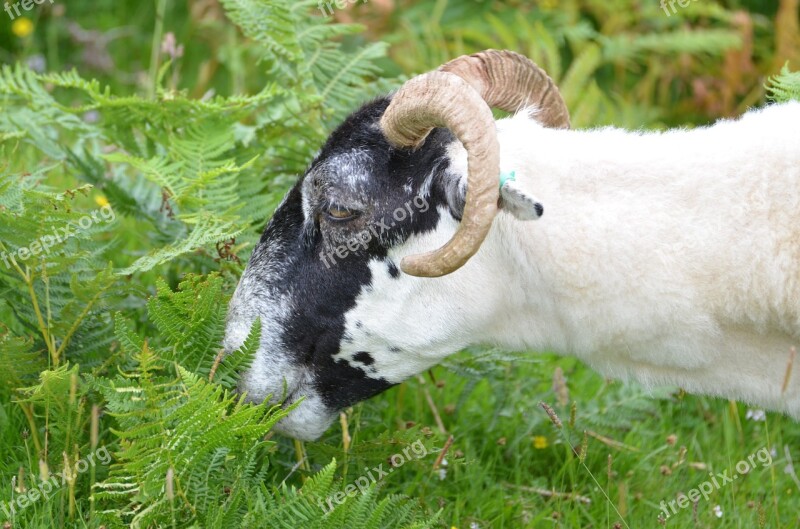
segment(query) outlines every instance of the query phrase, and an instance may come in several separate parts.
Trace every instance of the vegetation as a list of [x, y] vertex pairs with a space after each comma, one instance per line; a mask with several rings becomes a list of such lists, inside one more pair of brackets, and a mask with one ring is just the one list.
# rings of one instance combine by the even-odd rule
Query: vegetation
[[[607, 381], [572, 359], [481, 349], [462, 352], [445, 365], [352, 409], [319, 442], [302, 444], [273, 435], [271, 428], [286, 410], [244, 403], [232, 392], [238, 371], [251, 360], [260, 331], [256, 326], [241, 350], [221, 361], [218, 354], [227, 301], [269, 215], [337, 122], [358, 104], [460, 54], [491, 47], [516, 49], [542, 64], [561, 85], [577, 127], [615, 124], [635, 128], [701, 124], [773, 100], [800, 99], [800, 38], [797, 0], [699, 0], [668, 14], [656, 2], [605, 0], [458, 2], [443, 0], [376, 0], [354, 3], [326, 18], [313, 0], [79, 1], [57, 2], [0, 18], [0, 212], [0, 522], [6, 527], [329, 527], [531, 527], [635, 527], [794, 528], [800, 523], [800, 482], [792, 462], [799, 459], [800, 424], [738, 404], [684, 395], [676, 387], [652, 395], [633, 385]], [[770, 465], [756, 458], [750, 470], [665, 519], [661, 504], [677, 498], [756, 453], [769, 454]], [[366, 480], [372, 469], [393, 465], [391, 476]], [[392, 456], [425, 447], [399, 464]]]

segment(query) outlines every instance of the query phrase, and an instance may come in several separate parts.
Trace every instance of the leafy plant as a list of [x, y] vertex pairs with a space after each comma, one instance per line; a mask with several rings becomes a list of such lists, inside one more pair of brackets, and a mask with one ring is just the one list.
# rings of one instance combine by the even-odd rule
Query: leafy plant
[[792, 100], [800, 100], [800, 72], [790, 72], [788, 65], [785, 65], [778, 76], [771, 78], [767, 88], [770, 98], [778, 102], [784, 102]]
[[[349, 109], [351, 95], [378, 71], [373, 61], [384, 54], [386, 45], [345, 46], [340, 39], [360, 32], [359, 26], [334, 24], [309, 14], [311, 3], [280, 0], [225, 0], [225, 8], [263, 55], [266, 83], [257, 94], [197, 98], [174, 88], [173, 62], [167, 60], [159, 72], [154, 97], [114, 94], [109, 88], [72, 72], [36, 73], [20, 64], [0, 68], [0, 227], [1, 365], [4, 372], [0, 395], [16, 406], [2, 411], [23, 420], [32, 444], [20, 453], [0, 459], [0, 470], [18, 474], [17, 487], [0, 489], [0, 500], [13, 501], [44, 484], [50, 471], [61, 468], [71, 478], [46, 498], [10, 508], [10, 522], [33, 526], [50, 523], [115, 527], [251, 527], [267, 521], [283, 526], [428, 527], [416, 503], [393, 496], [379, 499], [375, 488], [327, 513], [318, 504], [338, 489], [334, 461], [299, 489], [269, 482], [285, 481], [270, 463], [278, 445], [264, 439], [288, 409], [246, 403], [234, 390], [239, 372], [250, 363], [259, 344], [260, 326], [257, 322], [241, 349], [225, 356], [220, 349], [227, 301], [234, 279], [277, 197], [308, 160], [332, 122]], [[79, 475], [85, 457], [101, 445], [114, 452], [111, 466]], [[178, 280], [178, 269], [201, 272]]]

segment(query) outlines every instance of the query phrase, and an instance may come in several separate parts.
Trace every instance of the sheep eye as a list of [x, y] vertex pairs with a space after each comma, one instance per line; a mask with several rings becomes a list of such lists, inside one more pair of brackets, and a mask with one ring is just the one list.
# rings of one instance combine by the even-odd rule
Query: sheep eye
[[357, 216], [357, 212], [344, 208], [336, 206], [331, 206], [327, 209], [326, 213], [329, 217], [335, 220], [348, 220]]

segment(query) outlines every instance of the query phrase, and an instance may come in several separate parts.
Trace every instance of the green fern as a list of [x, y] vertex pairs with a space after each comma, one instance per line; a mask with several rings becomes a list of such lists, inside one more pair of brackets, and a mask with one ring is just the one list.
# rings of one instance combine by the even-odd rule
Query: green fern
[[44, 176], [54, 169], [46, 168], [33, 174], [23, 175], [0, 174], [0, 290], [3, 294], [0, 304], [0, 314], [9, 314], [3, 320], [10, 329], [35, 338], [34, 347], [56, 367], [61, 359], [70, 359], [90, 366], [97, 361], [97, 357], [110, 343], [112, 334], [106, 309], [120, 294], [113, 289], [118, 279], [111, 273], [104, 256], [114, 251], [117, 242], [109, 236], [116, 226], [111, 217], [77, 209], [86, 194], [91, 193], [91, 186], [84, 186], [65, 192], [59, 192], [43, 183]]
[[0, 352], [0, 372], [5, 373], [0, 382], [0, 394], [8, 396], [18, 388], [32, 385], [40, 373], [46, 369], [47, 365], [41, 352], [33, 350], [33, 340], [29, 338], [13, 336], [9, 330], [0, 326]]
[[87, 454], [88, 443], [87, 428], [89, 417], [86, 397], [91, 388], [81, 379], [79, 365], [65, 365], [45, 370], [40, 373], [36, 384], [25, 388], [18, 388], [18, 396], [15, 400], [22, 408], [27, 410], [33, 420], [49, 417], [47, 430], [39, 437], [39, 432], [33, 434], [35, 444], [40, 450], [38, 457], [52, 468], [64, 468], [69, 464], [73, 464]]
[[164, 352], [165, 358], [186, 366], [192, 366], [194, 372], [205, 376], [209, 374], [224, 332], [225, 303], [222, 292], [223, 282], [219, 276], [213, 274], [205, 278], [190, 276], [181, 283], [178, 291], [174, 292], [162, 281], [156, 282], [157, 294], [148, 301], [148, 314], [168, 346]]
[[[310, 95], [306, 92], [303, 97], [318, 104], [326, 104], [322, 114], [336, 122], [353, 109], [353, 103], [376, 96], [374, 89], [364, 82], [365, 78], [374, 78], [378, 72], [375, 61], [385, 56], [387, 45], [383, 43], [373, 43], [348, 51], [337, 39], [358, 33], [364, 28], [351, 24], [329, 24], [325, 19], [311, 15], [318, 6], [317, 0], [303, 0], [291, 3], [273, 0], [221, 0], [228, 15], [243, 30], [246, 35], [263, 46], [268, 70], [288, 80], [293, 92], [299, 89], [311, 90]], [[293, 107], [296, 101], [286, 100], [287, 109]], [[308, 123], [309, 116], [295, 116]]]
[[[265, 405], [244, 405], [240, 398], [230, 396], [224, 388], [207, 382], [179, 366], [163, 363], [146, 345], [135, 358], [138, 365], [134, 373], [101, 383], [100, 389], [108, 404], [109, 411], [120, 426], [114, 430], [121, 443], [108, 479], [99, 485], [98, 499], [110, 506], [128, 505], [122, 509], [110, 508], [100, 513], [111, 521], [124, 521], [134, 527], [148, 527], [160, 519], [171, 517], [174, 508], [180, 513], [179, 519], [187, 521], [198, 515], [197, 509], [208, 504], [209, 493], [217, 498], [222, 488], [235, 482], [238, 467], [246, 462], [241, 458], [256, 456], [252, 448], [285, 413]], [[166, 493], [168, 471], [173, 475], [171, 485], [178, 500]]]
[[265, 491], [244, 522], [269, 519], [271, 527], [283, 529], [294, 529], [298, 527], [313, 529], [329, 529], [345, 527], [355, 529], [419, 529], [436, 527], [439, 515], [426, 519], [421, 517], [415, 502], [398, 495], [390, 495], [378, 501], [377, 496], [378, 488], [374, 483], [354, 496], [341, 494], [345, 498], [339, 503], [330, 499], [339, 492], [341, 485], [334, 479], [336, 464], [335, 458], [315, 475], [308, 479], [300, 489], [285, 486], [281, 487], [272, 494]]
[[338, 504], [325, 503], [341, 490], [341, 483], [334, 481], [335, 459], [299, 489], [283, 485], [271, 491], [262, 484], [265, 478], [263, 457], [272, 443], [260, 441], [273, 425], [289, 411], [243, 403], [240, 397], [231, 397], [222, 386], [209, 383], [185, 369], [161, 360], [146, 344], [135, 357], [137, 365], [134, 371], [111, 380], [96, 381], [108, 405], [109, 412], [120, 426], [112, 430], [121, 442], [108, 478], [96, 486], [101, 519], [112, 526], [149, 527], [163, 520], [179, 520], [178, 527], [190, 527], [201, 519], [208, 528], [250, 527], [269, 519], [271, 527], [339, 528], [346, 527], [374, 529], [432, 527], [437, 517], [424, 521], [415, 502], [399, 496], [388, 496], [378, 501], [376, 486], [372, 485], [360, 495]]
[[768, 94], [771, 99], [777, 102], [784, 102], [794, 100], [800, 100], [800, 72], [791, 72], [787, 64], [782, 69], [780, 75], [770, 78], [767, 87]]

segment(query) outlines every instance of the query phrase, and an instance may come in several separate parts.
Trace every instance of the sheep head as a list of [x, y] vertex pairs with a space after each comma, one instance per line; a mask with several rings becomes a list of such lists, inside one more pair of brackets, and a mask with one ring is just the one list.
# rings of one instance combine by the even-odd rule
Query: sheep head
[[[500, 206], [520, 218], [539, 217], [542, 206], [517, 193], [513, 196], [498, 192], [499, 148], [491, 107], [512, 111], [539, 106], [539, 118], [547, 126], [568, 127], [567, 110], [551, 80], [529, 60], [509, 52], [490, 51], [456, 60], [431, 73], [410, 80], [396, 94], [370, 102], [351, 115], [329, 138], [300, 181], [291, 189], [265, 229], [231, 301], [224, 347], [230, 352], [242, 344], [256, 318], [262, 321], [261, 343], [253, 365], [243, 374], [240, 386], [250, 400], [289, 404], [304, 399], [276, 428], [296, 438], [313, 439], [322, 435], [338, 412], [438, 363], [442, 358], [474, 342], [483, 316], [458, 313], [458, 303], [489, 304], [493, 293], [476, 288], [480, 265], [462, 267], [481, 245]], [[443, 248], [427, 255], [413, 255], [445, 244]], [[435, 280], [416, 276], [443, 276]]]

